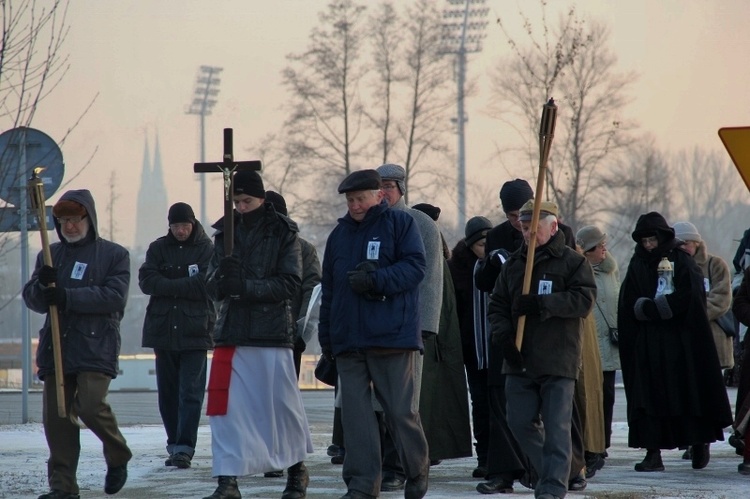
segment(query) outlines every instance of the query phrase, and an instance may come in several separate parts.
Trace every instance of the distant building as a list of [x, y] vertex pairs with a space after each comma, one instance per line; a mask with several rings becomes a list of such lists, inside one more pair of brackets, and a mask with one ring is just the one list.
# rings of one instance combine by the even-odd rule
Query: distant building
[[157, 133], [152, 164], [149, 157], [148, 138], [145, 139], [144, 152], [140, 186], [137, 201], [137, 220], [134, 243], [131, 249], [131, 259], [143, 258], [148, 245], [159, 236], [166, 234], [168, 229], [166, 217], [168, 206], [167, 196], [160, 153], [159, 138]]

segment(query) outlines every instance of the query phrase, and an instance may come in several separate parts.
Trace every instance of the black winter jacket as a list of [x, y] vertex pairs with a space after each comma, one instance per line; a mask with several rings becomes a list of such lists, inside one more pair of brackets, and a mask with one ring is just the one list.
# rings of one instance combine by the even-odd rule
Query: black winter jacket
[[197, 220], [190, 237], [184, 242], [178, 241], [171, 232], [151, 243], [147, 251], [146, 258], [139, 270], [139, 288], [150, 297], [144, 320], [142, 342], [143, 347], [175, 351], [211, 349], [213, 344], [211, 335], [216, 318], [214, 303], [208, 295], [206, 287], [206, 277], [213, 251], [213, 243]]
[[[119, 245], [98, 237], [97, 218], [94, 200], [89, 190], [69, 190], [59, 199], [75, 201], [85, 207], [90, 224], [87, 236], [81, 241], [69, 243], [63, 238], [59, 224], [55, 218], [54, 223], [60, 240], [50, 246], [53, 265], [58, 269], [57, 286], [66, 289], [66, 303], [64, 308], [58, 308], [63, 362], [63, 371], [65, 375], [83, 372], [100, 372], [115, 378], [118, 371], [118, 357], [121, 343], [120, 324], [127, 300], [130, 278], [130, 263], [128, 250]], [[39, 377], [43, 379], [54, 371], [51, 331], [48, 309], [43, 300], [43, 288], [38, 279], [38, 273], [43, 264], [42, 252], [37, 255], [35, 270], [23, 290], [23, 297], [27, 306], [35, 312], [48, 314], [41, 331], [36, 356]]]
[[289, 218], [276, 212], [270, 204], [266, 202], [262, 207], [243, 215], [235, 213], [233, 255], [241, 260], [245, 292], [239, 299], [221, 296], [216, 287], [218, 265], [224, 254], [223, 217], [212, 226], [217, 230], [215, 236], [214, 253], [209, 271], [208, 291], [218, 302], [218, 317], [214, 332], [215, 345], [227, 345], [293, 348], [296, 325], [294, 318], [297, 311], [292, 311], [292, 300], [298, 294], [301, 283], [302, 263], [297, 225]]

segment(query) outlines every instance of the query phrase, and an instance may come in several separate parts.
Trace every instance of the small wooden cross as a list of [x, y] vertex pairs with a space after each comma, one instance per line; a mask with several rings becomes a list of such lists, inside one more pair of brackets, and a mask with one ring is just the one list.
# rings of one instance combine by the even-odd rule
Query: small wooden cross
[[251, 170], [260, 171], [262, 166], [261, 161], [257, 160], [235, 162], [233, 156], [233, 129], [229, 128], [224, 128], [224, 148], [223, 161], [220, 163], [194, 163], [194, 173], [222, 172], [223, 176], [224, 202], [224, 256], [231, 256], [233, 251], [234, 227], [233, 214], [234, 213], [233, 200], [233, 174], [238, 171], [246, 171]]

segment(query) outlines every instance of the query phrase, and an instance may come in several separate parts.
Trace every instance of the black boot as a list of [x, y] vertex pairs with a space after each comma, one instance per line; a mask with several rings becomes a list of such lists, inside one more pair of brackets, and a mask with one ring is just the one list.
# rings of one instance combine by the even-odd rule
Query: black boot
[[288, 468], [288, 475], [286, 488], [284, 490], [281, 499], [302, 499], [306, 497], [306, 492], [309, 482], [309, 474], [303, 462], [300, 462]]
[[661, 456], [661, 453], [659, 449], [649, 449], [643, 461], [635, 465], [635, 470], [641, 472], [645, 472], [664, 471], [664, 467]]
[[237, 481], [235, 476], [218, 476], [218, 486], [212, 495], [202, 498], [205, 499], [241, 499], [241, 495], [237, 485]]
[[699, 444], [691, 446], [692, 452], [692, 469], [702, 469], [706, 467], [709, 462], [710, 458], [710, 444]]

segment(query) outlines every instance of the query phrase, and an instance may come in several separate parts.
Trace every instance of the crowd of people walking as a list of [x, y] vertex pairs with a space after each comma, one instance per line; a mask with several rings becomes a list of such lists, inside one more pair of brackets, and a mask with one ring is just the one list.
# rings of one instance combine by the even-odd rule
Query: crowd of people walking
[[[735, 368], [735, 346], [740, 324], [750, 324], [750, 259], [740, 247], [735, 288], [728, 264], [711, 253], [696, 227], [688, 221], [671, 224], [657, 211], [641, 215], [632, 228], [633, 252], [621, 281], [618, 263], [607, 250], [608, 237], [601, 226], [567, 227], [556, 203], [539, 199], [524, 179], [507, 180], [498, 192], [505, 221], [495, 226], [485, 214], [469, 218], [462, 238], [450, 248], [437, 224], [441, 209], [428, 203], [406, 206], [406, 171], [396, 164], [350, 173], [337, 187], [347, 208], [328, 238], [320, 261], [314, 246], [302, 238], [281, 194], [265, 190], [261, 175], [254, 171], [237, 171], [232, 182], [233, 211], [215, 223], [210, 237], [187, 203], [174, 203], [166, 215], [169, 231], [150, 245], [138, 273], [138, 285], [150, 299], [143, 323], [143, 347], [154, 348], [159, 408], [166, 435], [165, 466], [189, 469], [195, 453], [199, 421], [207, 386], [215, 491], [203, 499], [241, 499], [239, 476], [287, 477], [281, 499], [303, 499], [312, 479], [303, 461], [314, 447], [297, 383], [307, 336], [302, 325], [316, 319], [323, 363], [336, 369], [332, 464], [342, 464], [343, 498], [366, 499], [402, 489], [405, 499], [421, 499], [428, 492], [430, 468], [443, 460], [474, 456], [477, 494], [512, 493], [517, 485], [533, 489], [536, 498], [554, 499], [582, 489], [606, 464], [611, 443], [616, 372], [621, 369], [627, 404], [628, 445], [646, 452], [634, 472], [665, 472], [661, 450], [680, 448], [696, 470], [710, 463], [710, 447], [732, 425], [731, 443], [742, 457], [738, 472], [750, 475], [750, 374], [741, 370], [734, 418], [722, 370]], [[110, 380], [117, 375], [121, 320], [130, 279], [128, 250], [99, 236], [94, 198], [88, 190], [67, 191], [52, 208], [59, 241], [51, 245], [52, 266], [40, 255], [22, 296], [31, 310], [48, 316], [40, 333], [37, 362], [44, 385], [44, 428], [49, 448], [48, 491], [38, 499], [80, 499], [76, 478], [81, 422], [102, 441], [107, 467], [103, 491], [114, 495], [125, 486], [130, 451], [106, 398]], [[61, 388], [67, 413], [60, 416]]]

